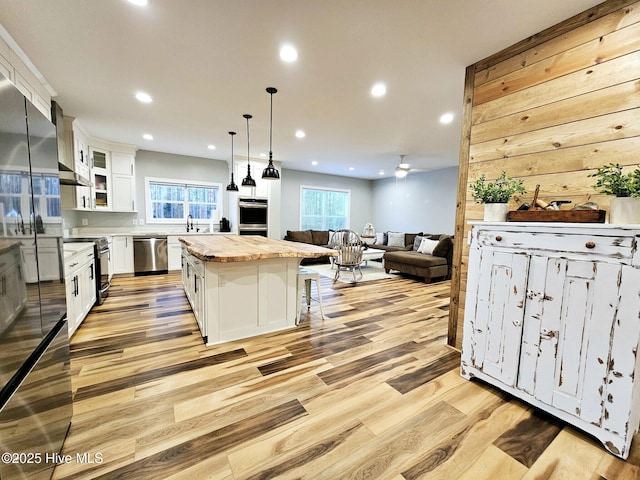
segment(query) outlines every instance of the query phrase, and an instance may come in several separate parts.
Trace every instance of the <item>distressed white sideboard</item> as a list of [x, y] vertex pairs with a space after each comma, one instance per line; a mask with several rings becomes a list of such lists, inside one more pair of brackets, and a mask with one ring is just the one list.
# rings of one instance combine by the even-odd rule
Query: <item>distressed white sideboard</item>
[[640, 421], [640, 378], [635, 381], [639, 369], [638, 348], [640, 336], [640, 254], [637, 248], [640, 225], [571, 224], [563, 223], [473, 223], [471, 233], [464, 322], [461, 373], [467, 379], [477, 377], [597, 437], [610, 452], [622, 458], [627, 458], [633, 436]]

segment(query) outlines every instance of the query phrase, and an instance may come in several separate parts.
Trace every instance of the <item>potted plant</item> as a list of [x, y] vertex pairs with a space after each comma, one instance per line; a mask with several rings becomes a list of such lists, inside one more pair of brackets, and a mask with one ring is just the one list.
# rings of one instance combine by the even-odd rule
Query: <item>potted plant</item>
[[637, 167], [633, 170], [623, 175], [623, 167], [619, 164], [611, 163], [598, 168], [596, 172], [589, 175], [589, 177], [596, 177], [597, 181], [593, 188], [597, 190], [602, 194], [615, 196], [610, 202], [609, 223], [616, 224], [640, 224], [640, 167]]
[[503, 170], [500, 176], [493, 182], [486, 182], [486, 174], [482, 174], [475, 182], [470, 185], [474, 201], [485, 205], [484, 210], [484, 221], [506, 221], [506, 217], [508, 212], [508, 203], [513, 195], [525, 193], [525, 189], [523, 184], [523, 180], [510, 178], [506, 176], [506, 171]]

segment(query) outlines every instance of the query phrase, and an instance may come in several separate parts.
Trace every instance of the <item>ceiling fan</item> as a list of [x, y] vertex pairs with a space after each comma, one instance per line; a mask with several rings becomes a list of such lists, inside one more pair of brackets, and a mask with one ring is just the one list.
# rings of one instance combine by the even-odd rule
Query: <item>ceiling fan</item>
[[411, 168], [410, 164], [404, 161], [405, 154], [399, 154], [400, 162], [395, 169], [395, 176], [398, 178], [405, 178], [409, 172], [423, 171], [425, 170], [415, 168]]

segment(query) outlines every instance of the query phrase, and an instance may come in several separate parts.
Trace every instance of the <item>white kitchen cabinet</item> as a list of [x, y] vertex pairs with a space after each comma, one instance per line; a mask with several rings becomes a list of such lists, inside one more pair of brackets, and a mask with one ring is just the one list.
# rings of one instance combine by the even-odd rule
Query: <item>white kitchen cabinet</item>
[[5, 56], [0, 53], [0, 73], [13, 82], [14, 73], [14, 69], [9, 60]]
[[475, 223], [471, 233], [461, 372], [465, 378], [478, 377], [530, 403], [595, 436], [610, 452], [623, 458], [628, 457], [631, 441], [640, 421], [640, 384], [634, 382], [640, 363], [636, 355], [640, 338], [640, 256], [636, 247], [640, 231], [623, 226], [567, 224]]
[[64, 265], [65, 273], [65, 280], [67, 311], [67, 319], [69, 334], [70, 337], [78, 328], [95, 303], [96, 299], [96, 283], [95, 274], [94, 247], [93, 243], [75, 243], [65, 248], [65, 261]]
[[112, 174], [112, 188], [113, 196], [112, 207], [113, 211], [122, 212], [136, 212], [135, 203], [135, 179], [132, 175]]
[[112, 197], [113, 211], [126, 212], [136, 212], [135, 197], [136, 190], [135, 187], [135, 156], [131, 154], [111, 151], [111, 172], [113, 192]]
[[187, 252], [186, 247], [182, 247], [182, 279], [184, 290], [193, 312], [197, 323], [206, 344], [207, 341], [207, 322], [205, 306], [206, 288], [205, 279], [204, 266], [201, 260]]
[[170, 235], [167, 237], [168, 253], [168, 271], [176, 270], [180, 270], [182, 267], [182, 244], [178, 241], [179, 236], [175, 235]]
[[84, 178], [89, 179], [90, 177], [90, 159], [88, 143], [88, 138], [82, 130], [77, 121], [69, 117], [64, 117], [65, 123], [65, 133], [70, 132], [71, 136], [69, 143], [73, 146], [73, 157], [75, 165], [75, 171]]
[[130, 154], [117, 152], [113, 151], [111, 154], [111, 172], [114, 174], [128, 175], [133, 176], [135, 173], [134, 169], [135, 167], [135, 157]]
[[[65, 144], [64, 149], [71, 157], [64, 162], [67, 167], [71, 169], [81, 177], [89, 181], [91, 177], [90, 172], [90, 162], [87, 137], [77, 120], [72, 117], [63, 116], [65, 136], [64, 141]], [[61, 197], [63, 209], [84, 210], [93, 210], [93, 196], [91, 186], [79, 186], [61, 185], [62, 199]]]
[[112, 190], [111, 167], [110, 153], [108, 150], [89, 145], [89, 153], [91, 161], [90, 169], [93, 194], [93, 210], [99, 210], [112, 211]]
[[[45, 238], [38, 238], [38, 256], [40, 263], [36, 262], [36, 255], [35, 240], [30, 240], [24, 241], [21, 250], [24, 276], [27, 283], [34, 283], [39, 281], [60, 280], [60, 253], [57, 238]], [[40, 274], [38, 276], [38, 268]]]
[[91, 191], [91, 187], [81, 186], [61, 185], [61, 205], [64, 210], [92, 210], [93, 200], [93, 196]]
[[112, 241], [113, 270], [115, 274], [132, 274], [134, 271], [134, 257], [133, 236], [128, 236], [114, 235]]
[[19, 242], [17, 242], [3, 249], [0, 255], [0, 332], [2, 332], [11, 325], [14, 320], [20, 313], [27, 303], [27, 294], [25, 281], [22, 269], [21, 255]]

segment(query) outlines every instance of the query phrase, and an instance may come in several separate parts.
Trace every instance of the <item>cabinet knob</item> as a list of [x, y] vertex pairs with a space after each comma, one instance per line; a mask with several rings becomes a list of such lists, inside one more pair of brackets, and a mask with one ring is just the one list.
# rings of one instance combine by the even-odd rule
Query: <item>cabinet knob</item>
[[498, 235], [495, 238], [495, 240], [499, 242], [500, 241], [502, 241], [502, 236]]
[[595, 242], [591, 241], [589, 241], [585, 243], [585, 247], [589, 249], [591, 249], [595, 248], [596, 245]]

